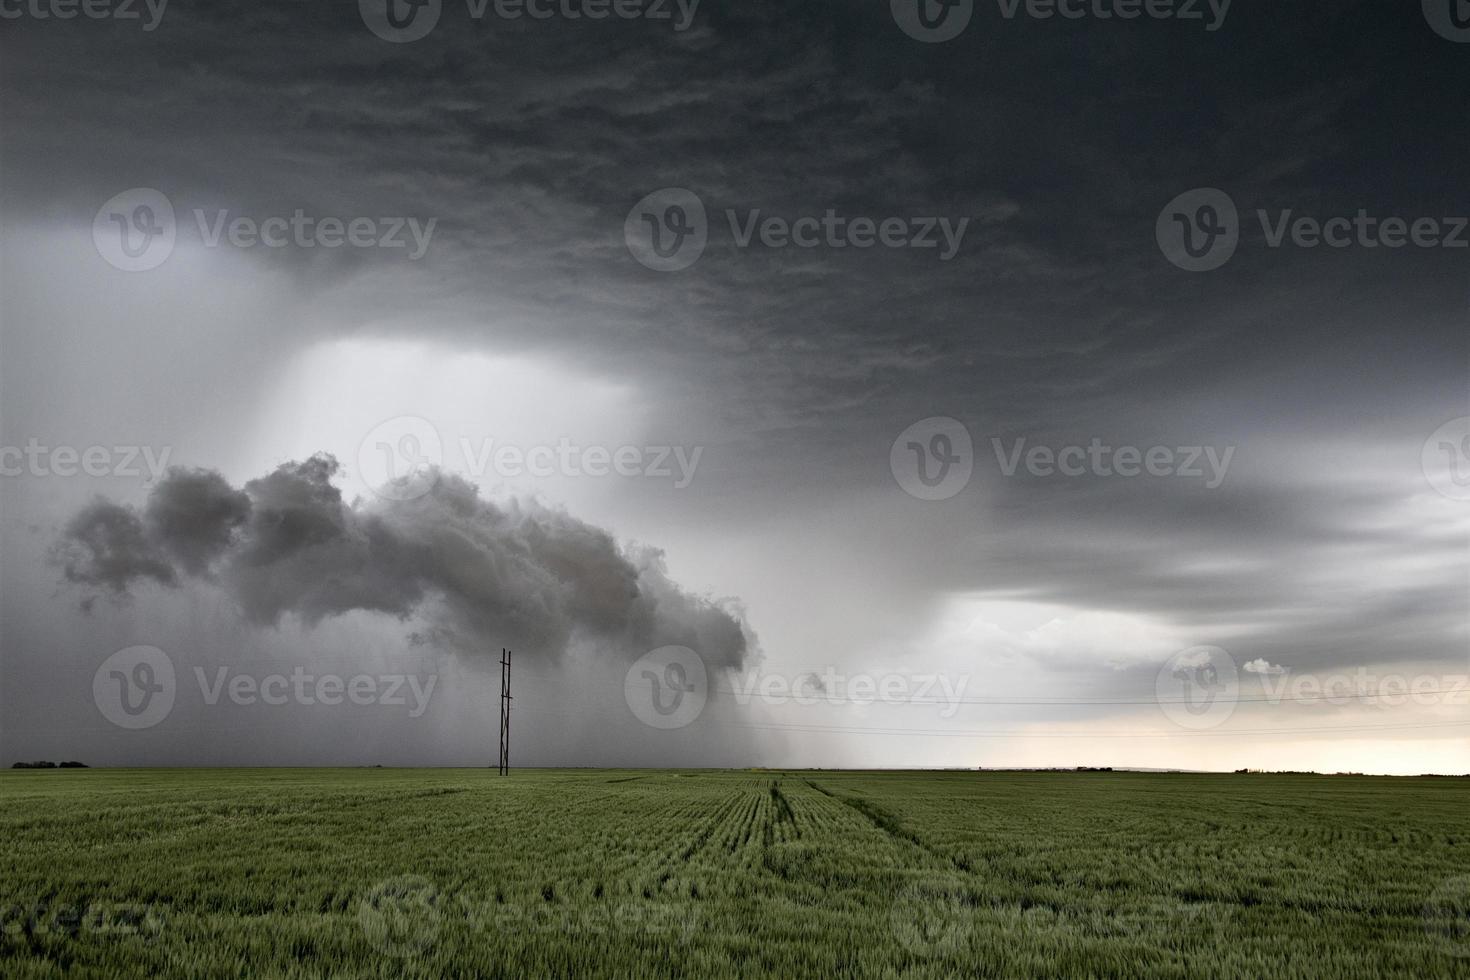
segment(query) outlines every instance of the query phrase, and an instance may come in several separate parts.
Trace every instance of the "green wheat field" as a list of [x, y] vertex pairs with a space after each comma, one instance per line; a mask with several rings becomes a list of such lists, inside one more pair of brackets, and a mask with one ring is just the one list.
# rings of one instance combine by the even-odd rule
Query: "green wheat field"
[[0, 773], [0, 977], [746, 977], [751, 976], [1470, 977], [1470, 779], [1041, 772], [518, 771], [503, 779], [492, 770], [55, 770]]

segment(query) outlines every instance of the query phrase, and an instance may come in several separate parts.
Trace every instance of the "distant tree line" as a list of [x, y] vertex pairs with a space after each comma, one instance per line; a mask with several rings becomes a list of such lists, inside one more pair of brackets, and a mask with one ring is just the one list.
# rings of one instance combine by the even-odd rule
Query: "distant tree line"
[[37, 761], [33, 762], [17, 762], [12, 765], [12, 769], [44, 769], [67, 768], [88, 768], [85, 764], [75, 761], [66, 761], [59, 763], [47, 761]]

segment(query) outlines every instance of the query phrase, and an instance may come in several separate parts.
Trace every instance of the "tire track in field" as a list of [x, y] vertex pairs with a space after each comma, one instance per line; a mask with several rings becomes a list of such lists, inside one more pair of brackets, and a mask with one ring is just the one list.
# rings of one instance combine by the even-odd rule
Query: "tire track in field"
[[836, 793], [807, 778], [806, 783], [814, 789], [854, 810], [866, 819], [873, 827], [893, 839], [916, 846], [933, 857], [952, 866], [965, 873], [972, 873], [974, 869], [966, 856], [947, 853], [926, 841], [915, 832], [904, 826], [898, 817], [862, 795], [849, 795]]
[[773, 811], [773, 818], [764, 827], [764, 845], [767, 849], [771, 847], [777, 831], [782, 823], [789, 824], [793, 836], [797, 839], [801, 838], [802, 832], [789, 801], [781, 790], [781, 779], [773, 780], [769, 789]]

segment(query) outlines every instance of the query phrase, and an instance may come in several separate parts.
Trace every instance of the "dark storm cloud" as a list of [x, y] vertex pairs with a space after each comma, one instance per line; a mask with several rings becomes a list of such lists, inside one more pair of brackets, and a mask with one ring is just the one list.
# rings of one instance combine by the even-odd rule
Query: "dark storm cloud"
[[480, 653], [504, 642], [542, 656], [557, 656], [576, 640], [634, 655], [671, 643], [693, 647], [715, 666], [741, 667], [749, 648], [745, 625], [731, 605], [687, 594], [669, 579], [658, 550], [620, 546], [607, 532], [537, 503], [493, 504], [477, 497], [476, 488], [453, 475], [441, 475], [423, 495], [410, 500], [349, 504], [331, 482], [339, 465], [326, 455], [288, 464], [236, 491], [215, 473], [174, 469], [153, 489], [141, 516], [129, 507], [98, 500], [69, 522], [56, 552], [67, 581], [122, 597], [147, 581], [174, 587], [190, 577], [209, 577], [239, 603], [248, 620], [272, 626], [291, 613], [310, 625], [358, 610], [429, 622], [414, 641]]
[[145, 519], [151, 538], [159, 542], [182, 571], [193, 576], [205, 575], [230, 545], [237, 529], [248, 520], [251, 510], [251, 496], [232, 487], [217, 472], [177, 469], [150, 495], [145, 513]]
[[[16, 77], [45, 77], [45, 89], [18, 84], [7, 108], [28, 130], [65, 136], [83, 127], [110, 148], [105, 164], [29, 148], [9, 150], [23, 180], [87, 189], [78, 207], [120, 182], [167, 183], [182, 203], [252, 212], [302, 204], [322, 213], [399, 213], [441, 218], [431, 277], [407, 277], [397, 265], [374, 269], [383, 286], [348, 316], [425, 310], [486, 344], [546, 348], [604, 366], [686, 380], [681, 395], [721, 387], [721, 412], [744, 425], [811, 428], [821, 412], [907, 407], [916, 378], [939, 398], [1015, 414], [1089, 402], [1105, 384], [1143, 383], [1187, 357], [1200, 380], [1226, 376], [1256, 339], [1280, 356], [1303, 356], [1320, 343], [1327, 321], [1363, 302], [1366, 287], [1347, 258], [1319, 286], [1288, 270], [1290, 285], [1331, 304], [1285, 332], [1254, 314], [1273, 294], [1287, 260], [1259, 249], [1209, 281], [1177, 273], [1153, 248], [1152, 221], [1169, 197], [1200, 183], [1228, 186], [1245, 205], [1402, 207], [1457, 204], [1452, 162], [1465, 147], [1462, 112], [1430, 94], [1454, 89], [1463, 54], [1431, 33], [1416, 9], [1388, 12], [1368, 2], [1335, 6], [1332, 16], [1241, 9], [1213, 36], [1156, 24], [1101, 31], [978, 15], [974, 31], [950, 45], [916, 45], [895, 28], [883, 3], [706, 3], [689, 33], [619, 22], [468, 20], [459, 4], [447, 3], [441, 29], [417, 44], [387, 46], [365, 30], [354, 4], [180, 7], [154, 36], [21, 27]], [[849, 215], [941, 215], [975, 222], [961, 255], [948, 264], [920, 252], [736, 249], [723, 228], [726, 207], [789, 216], [834, 208]], [[657, 276], [632, 263], [620, 239], [623, 215], [645, 193], [667, 185], [689, 186], [710, 206], [717, 237], [705, 259], [682, 276]], [[1436, 142], [1411, 162], [1376, 130], [1387, 106], [1410, 99]], [[312, 276], [344, 275], [375, 257], [344, 250], [289, 256]], [[1463, 275], [1452, 294], [1434, 282], [1416, 305], [1441, 312], [1463, 298]], [[1455, 338], [1440, 322], [1418, 328], [1441, 350]], [[1415, 257], [1431, 280], [1451, 267], [1438, 256]], [[1413, 84], [1394, 80], [1393, 58], [1414, 62]], [[156, 134], [183, 134], [160, 159]], [[57, 57], [96, 48], [109, 58]]]
[[130, 509], [100, 501], [75, 516], [66, 526], [64, 542], [59, 551], [66, 580], [76, 584], [104, 587], [116, 593], [124, 593], [135, 581], [149, 579], [171, 586], [178, 580], [175, 571], [146, 531], [142, 519]]
[[[834, 2], [704, 4], [689, 33], [619, 22], [468, 22], [451, 2], [436, 33], [415, 45], [385, 45], [363, 28], [354, 3], [178, 6], [156, 33], [18, 23], [5, 39], [5, 115], [31, 138], [3, 148], [9, 213], [86, 223], [101, 200], [130, 185], [158, 186], [189, 208], [439, 217], [434, 247], [419, 267], [349, 251], [286, 254], [308, 297], [350, 280], [313, 318], [322, 334], [412, 334], [470, 347], [543, 352], [648, 386], [671, 416], [685, 409], [728, 440], [725, 462], [711, 453], [705, 492], [739, 516], [892, 484], [883, 466], [890, 440], [915, 418], [952, 414], [971, 427], [983, 458], [988, 437], [1239, 446], [1234, 479], [1212, 494], [1171, 481], [989, 481], [944, 510], [898, 498], [885, 526], [860, 529], [898, 555], [937, 538], [936, 553], [912, 562], [915, 591], [1018, 590], [1035, 597], [1150, 614], [1196, 625], [1202, 642], [1245, 621], [1270, 626], [1273, 645], [1353, 659], [1448, 655], [1465, 612], [1463, 534], [1419, 535], [1399, 519], [1423, 488], [1416, 455], [1425, 435], [1467, 409], [1464, 252], [1270, 249], [1251, 221], [1255, 207], [1317, 214], [1449, 215], [1470, 212], [1461, 172], [1470, 150], [1462, 92], [1470, 58], [1427, 28], [1417, 4], [1239, 5], [1217, 33], [1143, 21], [1102, 25], [997, 19], [980, 3], [972, 30], [948, 45], [915, 44], [894, 27], [885, 3]], [[947, 264], [922, 251], [736, 248], [724, 223], [723, 211], [971, 218], [963, 249]], [[197, 486], [211, 515], [198, 530], [107, 510], [89, 516], [97, 583], [112, 588], [130, 566], [154, 580], [211, 566], [233, 510], [230, 496]], [[1203, 185], [1228, 189], [1248, 220], [1238, 257], [1213, 274], [1187, 275], [1164, 261], [1152, 238], [1158, 210], [1176, 194]], [[637, 266], [622, 243], [623, 217], [646, 192], [687, 186], [710, 207], [714, 240], [695, 267], [667, 276]], [[279, 552], [316, 536], [349, 554], [397, 546], [386, 516], [341, 526], [341, 512], [293, 501], [321, 483], [282, 477], [245, 488], [252, 499], [314, 515], [279, 541], [252, 523], [261, 560], [306, 572], [311, 563]], [[398, 615], [413, 591], [372, 577], [309, 585], [298, 608], [309, 614], [357, 601]], [[233, 549], [228, 555], [243, 601], [265, 618], [289, 601]], [[1366, 486], [1336, 477], [1344, 462], [1332, 433], [1354, 433], [1379, 454]], [[1429, 578], [1376, 572], [1420, 557], [1437, 565]], [[1347, 561], [1361, 563], [1358, 582], [1335, 580]], [[1201, 556], [1232, 559], [1191, 572]]]

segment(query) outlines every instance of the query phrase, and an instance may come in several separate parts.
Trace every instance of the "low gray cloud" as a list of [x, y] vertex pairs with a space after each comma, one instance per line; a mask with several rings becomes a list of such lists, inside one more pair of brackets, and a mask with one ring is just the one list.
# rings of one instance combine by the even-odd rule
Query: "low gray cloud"
[[741, 667], [750, 649], [751, 637], [736, 604], [687, 594], [668, 577], [661, 552], [653, 548], [621, 545], [610, 533], [538, 502], [511, 500], [499, 504], [481, 499], [472, 483], [441, 473], [426, 493], [413, 499], [347, 502], [332, 481], [340, 466], [332, 456], [321, 455], [285, 465], [237, 490], [213, 471], [171, 469], [141, 509], [98, 499], [69, 521], [54, 552], [66, 581], [91, 590], [82, 601], [90, 605], [100, 594], [125, 599], [149, 584], [175, 588], [193, 578], [212, 581], [234, 598], [249, 621], [267, 627], [292, 614], [308, 625], [359, 610], [425, 622], [411, 642], [477, 652], [507, 644], [536, 655], [556, 657], [576, 641], [634, 656], [669, 643], [690, 646], [714, 666]]

